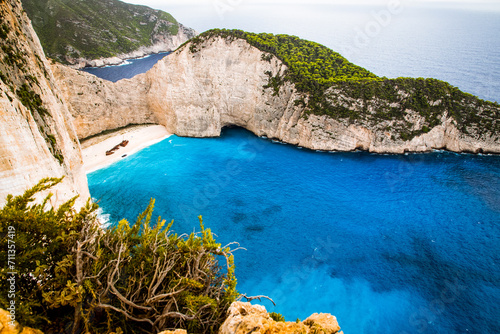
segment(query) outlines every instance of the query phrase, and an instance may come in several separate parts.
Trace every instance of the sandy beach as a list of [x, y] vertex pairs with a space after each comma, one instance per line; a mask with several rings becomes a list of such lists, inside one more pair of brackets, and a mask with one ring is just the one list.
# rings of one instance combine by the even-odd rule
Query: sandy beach
[[[118, 130], [114, 132], [101, 135], [85, 140], [81, 143], [84, 166], [86, 173], [90, 173], [97, 170], [108, 166], [149, 146], [159, 142], [167, 138], [171, 135], [163, 126], [157, 125], [137, 125]], [[122, 142], [124, 140], [130, 141], [125, 147], [120, 147], [113, 155], [106, 156], [106, 152]]]

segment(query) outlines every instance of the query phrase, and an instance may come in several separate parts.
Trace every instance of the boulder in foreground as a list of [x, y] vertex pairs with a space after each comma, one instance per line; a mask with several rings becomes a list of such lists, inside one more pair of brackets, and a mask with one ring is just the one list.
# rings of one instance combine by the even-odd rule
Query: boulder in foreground
[[315, 313], [305, 320], [301, 322], [277, 322], [272, 319], [266, 310], [264, 306], [241, 302], [234, 302], [228, 310], [228, 317], [219, 330], [219, 334], [274, 333], [272, 334], [285, 333], [301, 333], [344, 334], [340, 330], [336, 317], [329, 314], [319, 314]]

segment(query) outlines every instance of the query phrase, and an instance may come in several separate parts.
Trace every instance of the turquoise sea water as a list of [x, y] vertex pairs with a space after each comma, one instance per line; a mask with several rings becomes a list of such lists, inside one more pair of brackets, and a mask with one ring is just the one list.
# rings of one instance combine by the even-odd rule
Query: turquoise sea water
[[199, 139], [173, 136], [111, 166], [88, 175], [90, 191], [112, 223], [122, 218], [132, 221], [147, 205], [151, 197], [156, 198], [156, 213], [168, 220], [175, 219], [174, 230], [181, 233], [199, 229], [197, 215], [203, 215], [206, 227], [211, 227], [223, 244], [237, 240], [246, 250], [235, 253], [239, 291], [248, 295], [268, 295], [276, 301], [277, 308], [264, 301], [268, 310], [280, 312], [289, 320], [303, 319], [314, 312], [328, 312], [336, 315], [345, 333], [500, 333], [500, 156], [463, 155], [444, 152], [398, 156], [361, 153], [319, 153], [261, 139], [242, 129], [225, 129], [221, 138]]
[[[415, 155], [387, 156], [364, 153], [318, 153], [260, 139], [241, 129], [226, 129], [221, 138], [199, 139], [172, 137], [89, 176], [90, 190], [112, 222], [122, 218], [133, 220], [147, 205], [151, 197], [156, 198], [156, 212], [166, 219], [175, 219], [174, 230], [188, 233], [198, 228], [197, 215], [203, 215], [206, 226], [212, 228], [222, 243], [237, 241], [248, 250], [235, 253], [240, 292], [250, 295], [270, 295], [279, 306], [264, 302], [268, 310], [280, 312], [289, 320], [303, 319], [314, 312], [329, 312], [337, 316], [345, 334], [380, 333], [398, 334], [429, 333], [500, 333], [500, 157], [464, 155], [442, 152]], [[475, 2], [472, 9], [441, 3], [414, 6], [411, 1], [402, 1], [404, 11], [391, 17], [389, 23], [363, 41], [358, 33], [371, 27], [385, 6], [336, 6], [332, 4], [269, 6], [252, 2], [231, 2], [232, 9], [219, 16], [211, 2], [206, 7], [185, 5], [166, 9], [182, 22], [200, 31], [215, 27], [238, 28], [250, 31], [292, 34], [321, 43], [341, 53], [351, 61], [383, 76], [432, 77], [447, 81], [465, 91], [493, 101], [500, 100], [500, 11], [483, 11]], [[137, 60], [126, 66], [90, 70], [94, 74], [113, 81], [150, 69], [150, 60]]]

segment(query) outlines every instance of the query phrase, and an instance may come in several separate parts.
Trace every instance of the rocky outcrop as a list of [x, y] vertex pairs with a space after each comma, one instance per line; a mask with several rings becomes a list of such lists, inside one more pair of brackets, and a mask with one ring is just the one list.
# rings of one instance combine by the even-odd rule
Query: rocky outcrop
[[0, 334], [43, 334], [42, 331], [26, 327], [21, 326], [15, 319], [15, 310], [13, 315], [9, 312], [3, 309], [0, 309]]
[[333, 334], [337, 333], [341, 334], [340, 327], [335, 317], [329, 314], [314, 314], [302, 322], [277, 322], [272, 319], [263, 306], [240, 302], [234, 302], [230, 307], [228, 311], [228, 317], [219, 330], [219, 334], [236, 334], [259, 333], [314, 333]]
[[[500, 153], [500, 138], [498, 133], [481, 133], [480, 129], [475, 133], [466, 134], [458, 129], [455, 120], [444, 112], [439, 124], [429, 131], [409, 140], [403, 140], [390, 131], [396, 127], [398, 122], [389, 120], [374, 124], [332, 118], [326, 115], [309, 114], [296, 100], [307, 100], [308, 96], [297, 92], [293, 83], [287, 82], [280, 86], [278, 94], [271, 88], [262, 88], [268, 84], [270, 76], [284, 73], [287, 67], [275, 57], [265, 59], [265, 54], [241, 39], [228, 40], [219, 36], [201, 42], [194, 53], [189, 43], [161, 61], [151, 70], [130, 80], [122, 80], [114, 84], [102, 82], [92, 88], [82, 86], [96, 79], [88, 75], [85, 80], [78, 80], [78, 72], [58, 66], [58, 79], [61, 84], [69, 83], [66, 93], [68, 101], [72, 106], [75, 125], [80, 137], [98, 133], [113, 126], [109, 121], [105, 127], [97, 123], [97, 119], [108, 119], [109, 105], [100, 104], [90, 108], [92, 100], [109, 99], [119, 104], [123, 101], [132, 107], [121, 106], [117, 109], [124, 119], [116, 127], [140, 118], [163, 125], [171, 132], [181, 136], [204, 137], [219, 136], [224, 126], [239, 126], [247, 129], [259, 136], [264, 136], [315, 150], [336, 151], [364, 150], [377, 153], [427, 152], [438, 148], [455, 152], [490, 153]], [[406, 121], [415, 129], [422, 129], [422, 116], [407, 109]], [[332, 95], [340, 102], [348, 97]], [[105, 85], [107, 89], [101, 89], [99, 85]], [[137, 87], [133, 91], [127, 87]]]
[[77, 205], [83, 204], [89, 196], [78, 139], [74, 130], [71, 116], [58, 88], [38, 39], [30, 23], [19, 2], [14, 0], [0, 2], [1, 16], [0, 85], [0, 206], [4, 204], [7, 194], [19, 195], [45, 177], [58, 177], [65, 176], [65, 180], [51, 191], [54, 193], [52, 204], [57, 205], [75, 196], [81, 195]]

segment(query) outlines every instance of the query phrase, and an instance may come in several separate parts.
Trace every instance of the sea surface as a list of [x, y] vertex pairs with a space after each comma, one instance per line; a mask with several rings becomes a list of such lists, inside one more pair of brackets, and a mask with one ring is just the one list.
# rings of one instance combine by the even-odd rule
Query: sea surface
[[93, 67], [87, 67], [81, 70], [88, 73], [93, 74], [103, 79], [110, 81], [115, 82], [119, 80], [127, 78], [129, 79], [139, 74], [147, 72], [150, 69], [160, 60], [170, 53], [159, 53], [146, 56], [141, 58], [133, 59], [126, 60], [123, 64], [117, 66]]
[[[102, 216], [114, 224], [123, 217], [132, 221], [146, 207], [150, 198], [156, 198], [156, 213], [168, 220], [173, 219], [175, 232], [186, 233], [199, 229], [197, 216], [202, 214], [206, 227], [212, 228], [221, 243], [237, 241], [246, 249], [235, 253], [239, 291], [248, 295], [269, 295], [278, 304], [276, 308], [264, 301], [268, 310], [282, 313], [289, 320], [302, 319], [315, 312], [328, 312], [336, 315], [345, 334], [482, 333], [500, 333], [500, 156], [461, 155], [445, 152], [402, 155], [374, 155], [366, 153], [329, 153], [315, 152], [258, 138], [243, 129], [225, 129], [221, 138], [202, 139], [171, 137], [111, 166], [88, 175], [90, 191], [103, 210]], [[411, 6], [412, 1], [402, 1], [403, 10], [383, 24], [376, 18], [386, 7], [333, 6], [329, 4], [302, 6], [292, 3], [272, 9], [249, 1], [222, 1], [210, 2], [210, 8], [187, 6], [167, 8], [179, 21], [200, 31], [215, 27], [236, 28], [257, 32], [288, 33], [319, 42], [340, 52], [350, 60], [381, 76], [431, 77], [447, 81], [467, 92], [492, 101], [500, 101], [500, 12], [481, 10], [479, 4], [473, 8], [444, 5]], [[150, 57], [131, 61], [129, 65], [87, 70], [101, 77], [114, 81], [146, 71], [157, 59]], [[222, 2], [233, 6], [221, 14], [214, 5]], [[367, 29], [374, 29], [367, 40], [361, 34]]]
[[223, 245], [236, 240], [244, 249], [235, 253], [239, 292], [249, 295], [266, 295], [272, 297], [278, 306], [264, 302], [268, 310], [282, 313], [287, 320], [304, 319], [315, 311], [336, 314], [345, 334], [372, 333], [499, 333], [500, 326], [500, 156], [461, 155], [444, 152], [402, 155], [376, 155], [365, 153], [322, 153], [285, 145], [255, 136], [245, 129], [224, 129], [221, 138], [198, 139], [173, 136], [111, 166], [88, 175], [90, 191], [103, 210], [103, 215], [113, 224], [124, 217], [133, 222], [139, 212], [144, 211], [151, 197], [156, 199], [156, 213], [168, 220], [175, 219], [173, 229], [181, 234], [199, 230], [197, 215], [202, 215], [206, 227], [211, 228]]

